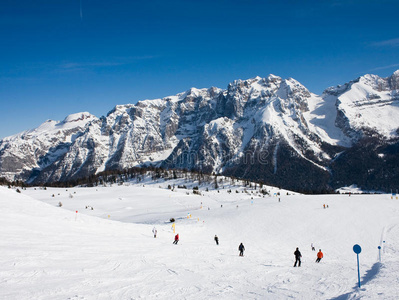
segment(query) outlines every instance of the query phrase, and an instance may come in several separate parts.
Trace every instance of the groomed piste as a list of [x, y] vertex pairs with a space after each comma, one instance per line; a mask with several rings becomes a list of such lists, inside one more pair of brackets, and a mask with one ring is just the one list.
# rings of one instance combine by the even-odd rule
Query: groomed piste
[[[176, 181], [174, 190], [166, 188], [169, 183], [147, 181], [139, 183], [88, 188], [29, 188], [18, 193], [14, 188], [0, 187], [0, 238], [1, 242], [0, 269], [0, 299], [245, 299], [398, 299], [399, 258], [399, 200], [386, 194], [356, 195], [302, 195], [267, 186], [268, 195], [263, 195], [254, 189], [231, 185], [220, 186], [218, 190], [199, 187], [200, 195], [193, 195], [192, 188], [178, 190], [177, 185], [185, 183]], [[363, 248], [359, 256], [361, 285], [358, 289], [357, 262], [353, 247], [357, 243]], [[294, 268], [294, 251], [298, 247], [302, 254], [302, 266]], [[171, 218], [175, 219], [175, 229], [181, 240], [175, 245]], [[319, 249], [325, 254], [319, 263], [314, 263]], [[238, 248], [241, 242], [245, 247], [244, 256], [240, 258]], [[216, 234], [219, 238], [219, 246], [213, 241]], [[155, 226], [158, 233], [155, 239], [152, 230]], [[381, 263], [378, 247], [381, 246]], [[311, 251], [312, 242], [316, 251]]]

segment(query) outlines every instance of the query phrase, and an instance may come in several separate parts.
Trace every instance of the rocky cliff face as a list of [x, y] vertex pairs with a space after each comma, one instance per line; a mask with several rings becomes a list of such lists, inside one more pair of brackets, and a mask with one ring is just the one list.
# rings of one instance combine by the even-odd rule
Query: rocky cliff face
[[[394, 145], [398, 140], [399, 116], [399, 70], [388, 78], [366, 75], [344, 85], [327, 89], [321, 96], [315, 95], [294, 79], [285, 79], [272, 75], [266, 78], [257, 77], [247, 80], [237, 80], [229, 84], [226, 90], [217, 88], [201, 89], [193, 88], [183, 93], [161, 99], [141, 101], [134, 105], [118, 105], [104, 117], [98, 118], [88, 113], [72, 114], [62, 122], [48, 121], [37, 128], [0, 140], [0, 174], [10, 180], [21, 180], [31, 183], [71, 180], [109, 169], [121, 169], [139, 165], [154, 165], [169, 168], [201, 169], [206, 172], [215, 172], [264, 181], [269, 183], [299, 190], [322, 190], [332, 186], [356, 183], [355, 176], [343, 181], [336, 177], [343, 165], [351, 163], [345, 155], [371, 137], [374, 145], [372, 152], [383, 145]], [[376, 153], [376, 158], [384, 158], [382, 154]]]

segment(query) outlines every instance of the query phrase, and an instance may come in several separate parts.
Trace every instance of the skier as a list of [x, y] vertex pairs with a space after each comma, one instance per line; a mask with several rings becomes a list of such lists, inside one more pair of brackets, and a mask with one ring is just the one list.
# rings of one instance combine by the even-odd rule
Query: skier
[[214, 238], [214, 239], [217, 245], [219, 245], [219, 240], [216, 234]]
[[155, 239], [157, 235], [157, 231], [155, 227], [154, 227], [152, 231], [154, 235], [154, 237]]
[[323, 252], [322, 254], [321, 250], [320, 248], [318, 254], [317, 252], [317, 257], [316, 261], [318, 264], [323, 257]]
[[175, 235], [175, 239], [173, 243], [174, 244], [176, 244], [176, 246], [179, 241], [179, 234], [177, 234]]
[[295, 253], [294, 251], [295, 259], [296, 259], [295, 262], [294, 267], [296, 267], [298, 261], [298, 267], [302, 266], [301, 265], [301, 252], [300, 252], [298, 247], [297, 246]]
[[241, 243], [240, 244], [238, 248], [239, 252], [240, 250], [239, 256], [243, 256], [243, 253], [245, 249], [244, 245]]
[[311, 243], [311, 247], [312, 251], [315, 251], [315, 247], [314, 247], [313, 243]]

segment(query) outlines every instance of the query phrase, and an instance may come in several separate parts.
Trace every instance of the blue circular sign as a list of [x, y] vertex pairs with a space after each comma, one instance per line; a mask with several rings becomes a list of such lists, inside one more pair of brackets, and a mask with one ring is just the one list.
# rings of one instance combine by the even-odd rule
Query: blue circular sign
[[378, 249], [381, 249], [381, 246], [378, 246]]
[[361, 249], [360, 245], [356, 244], [353, 246], [353, 251], [357, 254], [361, 253]]

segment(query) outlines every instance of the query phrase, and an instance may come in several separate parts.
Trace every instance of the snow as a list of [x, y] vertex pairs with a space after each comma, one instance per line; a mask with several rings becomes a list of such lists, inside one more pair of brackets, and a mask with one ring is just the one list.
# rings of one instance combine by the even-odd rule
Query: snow
[[[62, 121], [48, 120], [40, 125], [34, 129], [25, 131], [13, 136], [7, 137], [2, 140], [7, 141], [14, 141], [18, 142], [19, 139], [26, 140], [32, 139], [34, 140], [30, 143], [34, 143], [36, 139], [41, 139], [45, 137], [49, 139], [52, 138], [49, 136], [61, 136], [63, 131], [67, 131], [71, 129], [83, 128], [90, 122], [98, 119], [93, 115], [87, 112], [82, 112], [69, 115]], [[74, 137], [68, 136], [64, 142], [70, 142]]]
[[70, 129], [78, 127], [85, 127], [87, 123], [93, 120], [98, 119], [95, 116], [87, 112], [80, 112], [82, 113], [77, 113], [69, 115], [61, 122], [57, 121], [52, 121], [50, 120], [44, 123], [37, 128], [33, 130], [28, 132], [28, 133], [33, 135], [38, 136], [46, 132], [51, 133], [55, 131], [62, 130]]
[[273, 174], [276, 174], [277, 172], [278, 167], [278, 163], [277, 156], [279, 148], [279, 143], [277, 143], [274, 150], [273, 155]]
[[[59, 189], [51, 188], [22, 190], [22, 194], [0, 186], [0, 205], [2, 213], [0, 220], [1, 253], [0, 258], [0, 299], [243, 299], [399, 299], [397, 287], [399, 272], [397, 254], [399, 247], [399, 201], [388, 195], [300, 195], [268, 187], [272, 196], [264, 197], [252, 190], [232, 185], [225, 180], [219, 191], [201, 191], [203, 196], [192, 195], [192, 191], [184, 189], [167, 190], [167, 182], [149, 182], [109, 187]], [[357, 289], [357, 275], [356, 256], [352, 250], [354, 244], [361, 244], [360, 265], [362, 287]], [[173, 235], [169, 218], [176, 218], [176, 229], [180, 236], [179, 245], [172, 245]], [[294, 252], [297, 246], [302, 253], [302, 267], [293, 269]], [[319, 264], [315, 264], [316, 252], [311, 252], [311, 243], [323, 251], [324, 257]], [[238, 256], [238, 245], [242, 242], [246, 249], [243, 257]], [[377, 248], [382, 245], [382, 261], [380, 265]], [[155, 226], [158, 231], [157, 239], [153, 238], [151, 230]], [[216, 246], [213, 238], [217, 233], [220, 245]], [[323, 209], [323, 204], [328, 204], [329, 208]], [[56, 207], [61, 200], [63, 207]], [[230, 187], [233, 193], [226, 193]], [[93, 210], [84, 208], [91, 205]]]
[[84, 121], [84, 120], [89, 119], [95, 118], [96, 117], [88, 112], [80, 112], [82, 113], [77, 113], [69, 115], [64, 119], [62, 123], [64, 124], [68, 123]]
[[304, 113], [304, 117], [308, 122], [311, 131], [316, 133], [325, 141], [333, 145], [350, 146], [351, 142], [348, 137], [346, 137], [340, 128], [335, 125], [336, 117], [336, 110], [335, 106], [336, 98], [332, 96], [326, 96], [323, 98], [316, 95], [312, 95], [308, 102], [309, 106], [309, 111]]
[[342, 194], [349, 193], [362, 193], [361, 187], [360, 189], [356, 184], [351, 185], [346, 187], [340, 187], [342, 188], [335, 190], [338, 192]]
[[393, 91], [379, 91], [376, 87], [378, 84], [378, 80], [383, 80], [379, 77], [374, 75], [366, 75], [360, 78], [359, 82], [352, 84], [351, 89], [339, 97], [340, 103], [339, 108], [345, 111], [346, 115], [350, 122], [352, 127], [357, 128], [367, 127], [374, 130], [388, 138], [392, 138], [397, 136], [397, 130], [399, 126], [399, 120], [397, 117], [399, 114], [399, 107], [394, 103], [395, 101], [392, 96]]
[[[43, 180], [55, 180], [70, 178], [71, 174], [77, 175], [76, 163], [84, 164], [99, 173], [109, 167], [127, 168], [144, 164], [158, 165], [179, 147], [179, 142], [186, 138], [190, 138], [193, 151], [205, 149], [204, 155], [208, 156], [209, 152], [220, 156], [209, 159], [209, 164], [213, 163], [214, 172], [233, 166], [237, 159], [246, 155], [245, 150], [252, 147], [270, 151], [278, 138], [282, 145], [289, 145], [298, 156], [325, 170], [331, 158], [324, 143], [350, 147], [362, 137], [362, 131], [366, 137], [375, 134], [388, 141], [398, 137], [399, 119], [398, 90], [397, 71], [390, 78], [384, 78], [374, 75], [366, 75], [339, 87], [328, 89], [320, 96], [311, 93], [301, 84], [293, 78], [284, 79], [271, 74], [266, 78], [256, 77], [246, 80], [237, 80], [229, 84], [227, 90], [215, 88], [203, 89], [192, 88], [180, 94], [159, 99], [141, 101], [136, 104], [118, 105], [105, 116], [100, 119], [86, 112], [69, 115], [62, 121], [48, 121], [34, 129], [0, 140], [0, 159], [14, 163], [3, 163], [3, 174], [9, 181], [26, 179], [34, 168], [39, 171]], [[206, 131], [211, 131], [219, 136], [205, 138]], [[231, 121], [225, 122], [222, 129], [222, 117], [230, 117]], [[46, 177], [43, 171], [46, 167], [51, 170]], [[183, 162], [188, 169], [194, 166]], [[225, 151], [214, 152], [217, 147]], [[82, 147], [88, 151], [79, 151]]]
[[[316, 145], [308, 139], [308, 138], [301, 130], [292, 115], [288, 115], [283, 113], [280, 108], [281, 103], [282, 99], [277, 97], [271, 98], [272, 104], [267, 106], [258, 112], [254, 117], [265, 124], [271, 124], [291, 147], [295, 150], [298, 155], [316, 166], [324, 170], [328, 170], [324, 166], [320, 165], [313, 161], [309, 159], [304, 155], [299, 147], [297, 147], [294, 136], [296, 135], [301, 137], [305, 140], [309, 140], [309, 147], [316, 153], [319, 154], [323, 151]], [[273, 161], [274, 167], [274, 172], [277, 172], [277, 164], [277, 150], [274, 151], [274, 157]], [[325, 139], [327, 136], [325, 133]]]

